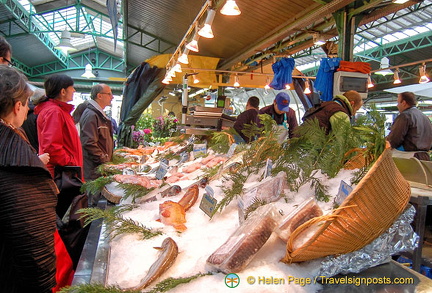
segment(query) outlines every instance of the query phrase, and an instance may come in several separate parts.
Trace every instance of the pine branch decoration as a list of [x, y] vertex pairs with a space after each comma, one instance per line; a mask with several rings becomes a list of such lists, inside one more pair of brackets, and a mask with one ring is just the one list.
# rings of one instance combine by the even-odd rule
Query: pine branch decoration
[[85, 192], [89, 194], [96, 194], [102, 191], [105, 186], [106, 185], [114, 181], [112, 176], [109, 176], [105, 177], [100, 177], [94, 180], [85, 182], [81, 188], [81, 192]]
[[155, 285], [155, 286], [152, 290], [144, 292], [147, 293], [155, 293], [166, 292], [178, 286], [178, 285], [185, 284], [200, 277], [201, 277], [213, 274], [210, 272], [206, 273], [199, 273], [189, 277], [172, 278], [172, 277], [166, 279], [162, 281]]
[[136, 203], [135, 202], [137, 198], [141, 198], [145, 196], [155, 189], [156, 188], [147, 188], [143, 186], [137, 184], [125, 183], [119, 183], [119, 187], [123, 189], [124, 190], [124, 194], [123, 199], [128, 199], [126, 198], [132, 197], [132, 203]]
[[[222, 191], [224, 195], [224, 197], [216, 206], [212, 215], [213, 216], [215, 215], [217, 211], [221, 212], [233, 199], [240, 195], [243, 189], [244, 183], [246, 181], [247, 177], [240, 172], [236, 173], [229, 174], [231, 175], [229, 176], [224, 176], [225, 184], [221, 186]], [[227, 184], [226, 185], [227, 181], [232, 181], [232, 185]]]
[[107, 287], [101, 284], [79, 284], [81, 285], [67, 286], [62, 288], [59, 292], [62, 293], [139, 293], [142, 291], [138, 290], [122, 290], [120, 287], [116, 286], [107, 286]]
[[85, 218], [85, 226], [89, 225], [92, 222], [99, 219], [104, 219], [107, 228], [107, 232], [111, 237], [113, 239], [118, 236], [122, 234], [126, 234], [137, 233], [141, 235], [142, 239], [148, 239], [163, 234], [159, 231], [154, 231], [135, 221], [129, 218], [125, 218], [120, 214], [126, 211], [133, 209], [133, 205], [123, 205], [125, 206], [114, 207], [110, 209], [103, 210], [98, 208], [86, 208], [78, 210], [78, 213], [82, 213], [81, 218]]

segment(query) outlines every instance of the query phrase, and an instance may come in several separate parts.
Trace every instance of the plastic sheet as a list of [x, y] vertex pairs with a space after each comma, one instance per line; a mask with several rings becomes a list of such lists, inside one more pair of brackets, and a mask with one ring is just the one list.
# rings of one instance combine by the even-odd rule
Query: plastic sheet
[[413, 250], [418, 245], [419, 237], [413, 230], [410, 224], [413, 221], [415, 213], [415, 208], [411, 205], [394, 223], [389, 229], [372, 242], [361, 249], [353, 252], [341, 255], [337, 257], [325, 257], [321, 263], [321, 268], [317, 276], [324, 276], [329, 277], [339, 274], [358, 273], [370, 267], [376, 266], [390, 261], [390, 256], [403, 251]]

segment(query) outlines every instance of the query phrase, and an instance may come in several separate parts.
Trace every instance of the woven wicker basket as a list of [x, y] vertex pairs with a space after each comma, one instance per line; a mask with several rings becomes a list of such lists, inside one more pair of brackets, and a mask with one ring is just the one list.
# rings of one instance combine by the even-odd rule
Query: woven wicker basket
[[[388, 229], [403, 211], [409, 201], [411, 192], [410, 186], [399, 171], [393, 161], [390, 150], [385, 150], [365, 176], [337, 210], [330, 215], [312, 219], [297, 228], [291, 235], [287, 243], [286, 255], [281, 261], [287, 263], [306, 261], [331, 255], [345, 254], [359, 249], [368, 244]], [[297, 237], [304, 237], [300, 233], [318, 221], [322, 223], [310, 239], [294, 250], [294, 243]]]

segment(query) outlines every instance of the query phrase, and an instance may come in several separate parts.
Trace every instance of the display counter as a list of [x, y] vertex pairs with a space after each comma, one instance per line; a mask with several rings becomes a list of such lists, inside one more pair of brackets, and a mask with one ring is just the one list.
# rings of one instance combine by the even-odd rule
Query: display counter
[[[322, 284], [321, 288], [318, 292], [340, 293], [344, 292], [348, 293], [357, 292], [413, 292], [424, 293], [432, 291], [432, 280], [421, 274], [401, 264], [391, 260], [389, 263], [370, 268], [359, 273], [353, 273], [346, 275], [339, 275], [329, 278], [322, 279], [320, 283]], [[77, 269], [73, 280], [72, 285], [87, 284], [107, 284], [109, 253], [109, 243], [108, 239], [104, 234], [105, 228], [101, 220], [92, 222], [88, 235]], [[103, 208], [110, 207], [106, 200], [99, 201], [98, 207]], [[288, 285], [284, 285], [280, 292], [289, 292]], [[350, 282], [354, 284], [342, 284]], [[251, 285], [251, 292], [253, 292], [253, 288]], [[361, 282], [360, 286], [357, 282]]]

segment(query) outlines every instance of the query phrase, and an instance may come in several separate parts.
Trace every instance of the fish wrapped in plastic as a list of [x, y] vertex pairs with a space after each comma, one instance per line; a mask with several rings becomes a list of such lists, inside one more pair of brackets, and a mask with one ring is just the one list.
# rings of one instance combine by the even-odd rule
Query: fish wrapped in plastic
[[268, 204], [259, 208], [250, 215], [246, 221], [242, 223], [238, 229], [231, 235], [225, 243], [216, 250], [213, 254], [208, 257], [207, 262], [223, 272], [228, 274], [242, 271], [252, 260], [256, 254], [268, 240], [281, 219], [281, 216], [272, 204]]
[[274, 177], [268, 177], [263, 180], [244, 189], [241, 196], [238, 200], [239, 214], [239, 218], [242, 222], [245, 218], [246, 212], [251, 205], [258, 201], [263, 201], [269, 203], [277, 201], [284, 192], [284, 189], [288, 188], [286, 181], [286, 173], [281, 171]]
[[296, 209], [295, 209], [290, 213], [284, 217], [279, 227], [275, 229], [275, 233], [283, 240], [287, 242], [292, 232], [298, 227], [312, 218], [322, 216], [323, 212], [317, 204], [316, 200], [312, 197], [302, 202]]

